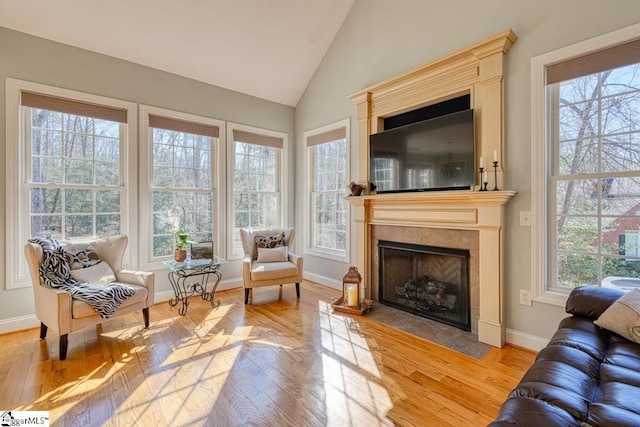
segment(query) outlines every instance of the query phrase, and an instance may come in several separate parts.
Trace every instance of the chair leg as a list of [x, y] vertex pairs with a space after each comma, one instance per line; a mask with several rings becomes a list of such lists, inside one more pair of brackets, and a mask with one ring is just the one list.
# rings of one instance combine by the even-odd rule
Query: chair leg
[[40, 338], [42, 339], [46, 338], [46, 336], [48, 329], [47, 325], [41, 322], [40, 334]]
[[295, 284], [296, 288], [296, 293], [298, 300], [300, 297], [300, 284], [298, 283]]
[[149, 307], [147, 307], [142, 309], [143, 317], [144, 321], [144, 325], [145, 329], [148, 329], [149, 325]]
[[60, 360], [65, 360], [67, 356], [68, 340], [68, 334], [65, 334], [60, 336], [60, 342], [59, 346]]
[[249, 294], [251, 289], [249, 288], [245, 288], [245, 304], [248, 304]]

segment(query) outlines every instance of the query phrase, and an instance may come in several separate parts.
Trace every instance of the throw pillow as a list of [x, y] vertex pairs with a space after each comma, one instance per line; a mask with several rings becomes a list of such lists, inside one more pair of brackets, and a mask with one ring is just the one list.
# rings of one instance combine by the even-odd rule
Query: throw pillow
[[273, 248], [278, 247], [285, 246], [285, 236], [284, 232], [269, 236], [263, 236], [259, 235], [255, 236], [255, 243], [257, 248]]
[[70, 274], [76, 281], [100, 285], [105, 285], [116, 281], [115, 274], [109, 265], [105, 262], [99, 262], [99, 263], [89, 267], [71, 270]]
[[616, 333], [636, 343], [640, 343], [640, 289], [634, 289], [624, 295], [611, 305], [594, 323], [601, 327]]
[[90, 267], [96, 265], [101, 262], [100, 258], [98, 254], [92, 246], [90, 246], [74, 254], [70, 252], [65, 251], [64, 253], [71, 270], [80, 269]]
[[279, 262], [283, 262], [288, 261], [288, 249], [285, 245], [280, 247], [272, 248], [258, 248], [258, 253], [257, 262], [262, 263]]

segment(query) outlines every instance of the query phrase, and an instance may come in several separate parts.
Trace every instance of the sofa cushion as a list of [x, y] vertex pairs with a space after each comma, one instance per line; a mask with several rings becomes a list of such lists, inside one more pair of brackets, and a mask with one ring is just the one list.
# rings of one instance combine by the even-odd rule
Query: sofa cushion
[[80, 282], [85, 282], [95, 284], [103, 285], [117, 281], [116, 280], [115, 274], [109, 265], [105, 262], [100, 262], [90, 267], [71, 270], [70, 275], [76, 280]]
[[288, 249], [285, 245], [280, 247], [270, 248], [258, 248], [258, 253], [257, 262], [261, 263], [276, 262], [283, 262], [288, 261]]
[[90, 246], [77, 252], [64, 251], [64, 254], [67, 261], [71, 270], [81, 269], [90, 267], [96, 265], [101, 262], [100, 258], [96, 250], [90, 245]]
[[593, 323], [618, 334], [636, 343], [640, 343], [640, 289], [633, 289], [614, 303]]
[[257, 235], [253, 238], [255, 239], [255, 244], [258, 249], [263, 248], [273, 248], [280, 247], [285, 245], [285, 235], [282, 231], [282, 233], [277, 233], [273, 235], [263, 236], [261, 235]]
[[[147, 288], [136, 285], [124, 283], [118, 283], [121, 285], [125, 286], [134, 290], [135, 294], [123, 302], [117, 309], [120, 310], [131, 305], [145, 301], [147, 298], [148, 292]], [[97, 316], [99, 315], [96, 310], [87, 303], [76, 299], [72, 299], [72, 317], [76, 319], [89, 316]]]
[[254, 262], [251, 267], [251, 279], [255, 281], [270, 280], [272, 279], [283, 278], [290, 276], [296, 276], [298, 273], [297, 265], [290, 262], [276, 262], [262, 263]]

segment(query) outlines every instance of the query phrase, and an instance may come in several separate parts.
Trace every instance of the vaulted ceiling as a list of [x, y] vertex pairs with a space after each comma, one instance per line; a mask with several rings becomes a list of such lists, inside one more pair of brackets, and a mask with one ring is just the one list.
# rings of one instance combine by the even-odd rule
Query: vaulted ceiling
[[0, 26], [155, 68], [214, 85], [291, 106], [296, 105], [353, 4], [354, 0], [115, 0], [108, 1], [90, 0], [1, 0], [0, 5]]

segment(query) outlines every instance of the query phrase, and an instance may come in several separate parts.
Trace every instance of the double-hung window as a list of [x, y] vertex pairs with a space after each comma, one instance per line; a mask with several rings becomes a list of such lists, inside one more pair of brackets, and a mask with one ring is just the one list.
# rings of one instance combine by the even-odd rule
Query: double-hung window
[[232, 242], [230, 250], [230, 258], [236, 258], [241, 257], [243, 253], [242, 245], [239, 232], [240, 228], [267, 229], [282, 226], [284, 220], [282, 208], [283, 204], [281, 186], [284, 180], [282, 163], [283, 153], [286, 143], [286, 134], [237, 124], [229, 124], [228, 131], [230, 142], [229, 168], [231, 172], [230, 180], [232, 190], [230, 196], [230, 209], [228, 215], [233, 225], [230, 229], [229, 241]]
[[305, 247], [306, 253], [347, 262], [348, 211], [346, 199], [348, 181], [349, 149], [348, 139], [349, 131], [349, 119], [338, 122], [303, 133], [306, 142], [307, 152], [309, 198], [306, 203], [308, 215], [306, 215], [308, 233]]
[[562, 297], [575, 287], [584, 285], [622, 287], [634, 283], [640, 287], [640, 259], [637, 247], [640, 228], [640, 38], [640, 27], [632, 31], [627, 30], [536, 58], [532, 61], [534, 125], [533, 153], [535, 162], [533, 174], [534, 190], [534, 283], [540, 300], [562, 304]]
[[[141, 194], [141, 200], [149, 200], [143, 204], [142, 217], [147, 219], [146, 223], [141, 225], [141, 236], [148, 236], [148, 261], [153, 262], [173, 255], [178, 230], [188, 234], [188, 240], [194, 242], [213, 241], [218, 242], [219, 225], [217, 183], [220, 175], [218, 163], [220, 142], [220, 129], [224, 126], [223, 121], [146, 106], [141, 106], [142, 132], [147, 135], [148, 140], [144, 164], [149, 165], [146, 175], [148, 179], [148, 192]], [[213, 245], [217, 250], [218, 244]]]
[[[135, 119], [135, 104], [9, 79], [7, 83], [8, 108], [7, 117], [7, 187], [8, 249], [8, 254], [20, 254], [22, 245], [31, 237], [48, 236], [61, 240], [85, 239], [129, 233], [130, 217], [131, 176], [124, 165], [133, 160], [129, 151], [129, 123]], [[22, 258], [9, 255], [7, 287], [22, 286], [28, 278]]]

